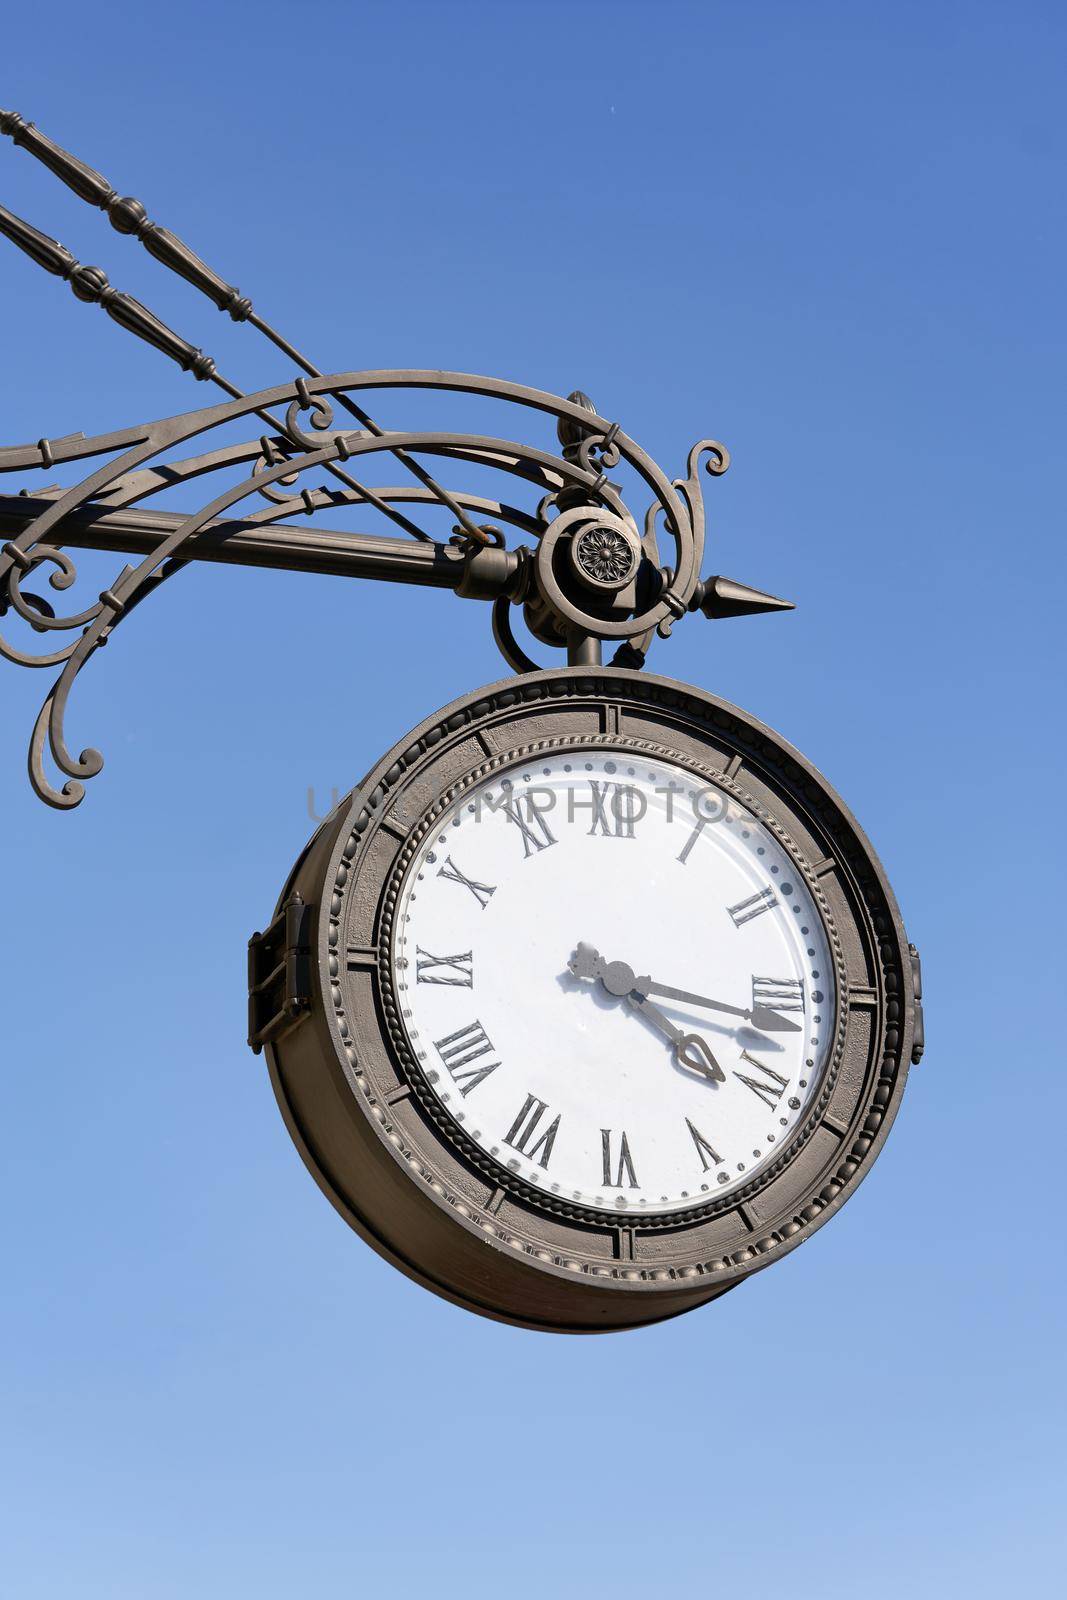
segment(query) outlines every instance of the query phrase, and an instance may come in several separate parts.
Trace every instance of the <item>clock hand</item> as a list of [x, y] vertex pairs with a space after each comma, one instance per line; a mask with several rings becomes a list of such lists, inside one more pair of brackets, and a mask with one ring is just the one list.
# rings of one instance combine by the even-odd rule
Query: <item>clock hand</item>
[[799, 1025], [768, 1007], [739, 1008], [690, 992], [657, 983], [647, 977], [636, 978], [632, 968], [621, 962], [605, 962], [596, 949], [590, 945], [579, 943], [569, 963], [570, 971], [579, 978], [599, 979], [608, 992], [621, 997], [634, 988], [644, 995], [653, 994], [743, 1018], [759, 1031], [801, 1031]]
[[772, 1009], [764, 1006], [755, 1006], [751, 1009], [732, 1006], [688, 991], [678, 989], [641, 978], [639, 984], [643, 992], [742, 1017], [760, 1031], [801, 1031], [799, 1025]]
[[659, 1008], [652, 1004], [647, 995], [648, 979], [637, 979], [632, 968], [624, 962], [604, 962], [594, 947], [580, 942], [567, 965], [573, 975], [580, 978], [598, 980], [609, 994], [624, 1000], [632, 1009], [643, 1014], [673, 1045], [676, 1060], [690, 1069], [701, 1073], [711, 1081], [725, 1082], [725, 1075], [705, 1040], [696, 1033], [685, 1033], [674, 1025]]
[[623, 997], [627, 1006], [645, 1016], [672, 1044], [676, 1060], [685, 1066], [700, 1073], [712, 1081], [726, 1082], [725, 1075], [706, 1041], [698, 1034], [681, 1032], [639, 989], [634, 988]]

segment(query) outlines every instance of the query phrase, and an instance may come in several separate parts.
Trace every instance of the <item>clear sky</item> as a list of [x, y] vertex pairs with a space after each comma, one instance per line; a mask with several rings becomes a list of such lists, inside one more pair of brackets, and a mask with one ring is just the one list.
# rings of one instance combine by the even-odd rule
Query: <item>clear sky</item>
[[[578, 384], [674, 472], [697, 437], [724, 438], [735, 462], [712, 496], [710, 569], [796, 599], [794, 615], [705, 625], [692, 618], [650, 664], [737, 702], [797, 743], [843, 793], [880, 851], [925, 964], [928, 1046], [881, 1161], [845, 1210], [801, 1249], [715, 1306], [655, 1329], [589, 1341], [523, 1333], [467, 1315], [412, 1285], [351, 1235], [308, 1178], [278, 1117], [263, 1063], [244, 1046], [245, 939], [260, 925], [332, 786], [344, 790], [410, 726], [456, 695], [503, 675], [484, 608], [443, 595], [276, 574], [191, 570], [150, 600], [85, 674], [69, 713], [73, 748], [99, 743], [109, 762], [75, 815], [45, 811], [25, 784], [23, 753], [47, 679], [0, 663], [0, 800], [5, 856], [0, 1487], [0, 1591], [14, 1600], [272, 1600], [298, 1595], [583, 1596], [746, 1594], [829, 1600], [1048, 1592], [1063, 1574], [1062, 769], [1065, 12], [1051, 3], [492, 3], [76, 5], [6, 7], [1, 96], [201, 249], [328, 370], [431, 365], [504, 375], [563, 393]], [[209, 394], [4, 244], [0, 250], [0, 441], [99, 431], [207, 403]], [[0, 199], [150, 303], [248, 388], [292, 376], [250, 330], [235, 328], [3, 139]]]

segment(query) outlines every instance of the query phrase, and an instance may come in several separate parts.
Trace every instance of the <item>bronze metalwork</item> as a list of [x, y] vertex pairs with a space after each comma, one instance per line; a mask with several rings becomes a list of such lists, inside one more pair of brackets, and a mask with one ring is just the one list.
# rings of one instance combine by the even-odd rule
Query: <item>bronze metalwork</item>
[[[690, 611], [715, 618], [785, 608], [789, 603], [721, 577], [701, 578], [706, 527], [700, 465], [716, 477], [730, 464], [724, 446], [706, 438], [690, 450], [685, 477], [673, 479], [580, 391], [565, 398], [507, 380], [451, 372], [399, 370], [324, 374], [180, 239], [16, 113], [0, 111], [0, 131], [40, 161], [78, 195], [234, 319], [263, 333], [299, 374], [248, 396], [220, 373], [214, 360], [171, 329], [136, 299], [113, 288], [100, 268], [83, 266], [58, 242], [0, 206], [0, 231], [41, 268], [70, 283], [73, 293], [228, 397], [211, 406], [94, 437], [73, 436], [0, 449], [0, 472], [28, 474], [89, 462], [88, 474], [71, 487], [24, 488], [0, 499], [0, 615], [20, 619], [38, 640], [0, 639], [0, 653], [15, 664], [57, 670], [31, 738], [29, 772], [36, 794], [59, 810], [76, 806], [104, 761], [99, 749], [72, 750], [64, 723], [73, 680], [134, 607], [191, 561], [230, 562], [429, 585], [492, 603], [494, 636], [509, 665], [522, 672], [536, 665], [515, 638], [509, 612], [520, 605], [533, 637], [574, 661], [599, 662], [601, 640], [615, 641], [617, 662], [633, 666]], [[424, 391], [494, 400], [518, 420], [499, 434], [385, 429], [373, 419], [365, 400]], [[64, 597], [79, 577], [69, 549], [113, 550], [134, 557], [100, 594], [77, 608], [57, 608], [40, 583]], [[535, 498], [526, 505], [443, 486], [426, 460], [493, 470]], [[395, 523], [405, 537], [294, 526], [293, 519], [361, 507]], [[152, 510], [154, 495], [204, 480], [210, 497], [184, 515]], [[623, 467], [647, 498], [642, 512], [631, 511], [611, 474]], [[447, 542], [432, 537], [420, 517], [431, 508], [446, 511], [453, 529]], [[365, 477], [387, 461], [403, 469], [403, 482], [371, 485]], [[528, 427], [539, 418], [555, 423], [556, 441], [525, 443]], [[265, 430], [241, 443], [228, 442], [231, 424], [254, 422]]]

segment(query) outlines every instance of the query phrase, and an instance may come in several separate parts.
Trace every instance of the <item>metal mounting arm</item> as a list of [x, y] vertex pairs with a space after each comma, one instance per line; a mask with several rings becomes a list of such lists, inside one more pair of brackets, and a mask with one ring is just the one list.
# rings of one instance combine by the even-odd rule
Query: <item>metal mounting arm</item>
[[[730, 464], [726, 448], [709, 438], [693, 445], [684, 477], [671, 480], [642, 449], [577, 390], [567, 398], [499, 379], [425, 369], [324, 374], [253, 311], [252, 303], [146, 211], [15, 113], [0, 111], [0, 129], [78, 195], [234, 319], [257, 328], [301, 373], [274, 387], [248, 395], [219, 374], [212, 359], [167, 326], [139, 301], [112, 288], [101, 269], [83, 266], [58, 242], [0, 206], [0, 231], [39, 267], [69, 282], [79, 299], [101, 305], [113, 320], [228, 396], [214, 406], [88, 438], [81, 434], [0, 449], [0, 473], [87, 473], [79, 480], [0, 497], [0, 616], [25, 626], [23, 645], [0, 636], [0, 654], [20, 665], [58, 670], [30, 740], [30, 778], [38, 795], [61, 810], [77, 805], [104, 759], [95, 748], [72, 754], [63, 731], [73, 679], [135, 606], [191, 562], [220, 562], [425, 585], [492, 602], [494, 635], [507, 661], [519, 672], [535, 666], [511, 630], [510, 613], [519, 604], [531, 635], [575, 662], [597, 664], [602, 641], [614, 641], [617, 659], [640, 666], [654, 636], [664, 637], [692, 610], [713, 619], [783, 608], [790, 604], [721, 576], [700, 580], [706, 526], [700, 465], [716, 477]], [[522, 427], [495, 434], [383, 428], [363, 404], [370, 389], [382, 396], [435, 392], [453, 409], [473, 397], [522, 413]], [[59, 615], [39, 580], [61, 596], [78, 581], [69, 548], [113, 551], [132, 560], [81, 610]], [[506, 499], [444, 487], [425, 463], [430, 459], [505, 476]], [[414, 540], [316, 526], [305, 520], [355, 509], [388, 519]], [[159, 493], [193, 488], [203, 479], [210, 489], [190, 512], [151, 506]], [[371, 485], [365, 477], [382, 461], [400, 464], [404, 483]], [[556, 441], [523, 443], [531, 416], [555, 424]], [[434, 539], [415, 517], [445, 511], [448, 539]], [[235, 444], [231, 425], [253, 417], [269, 431]], [[625, 503], [624, 487], [645, 501], [640, 521]], [[534, 504], [516, 504], [509, 495], [516, 487], [535, 494]], [[61, 774], [58, 787], [45, 772], [46, 751]], [[660, 538], [669, 542], [669, 565], [660, 558]]]
[[[53, 470], [105, 458], [80, 484], [0, 499], [0, 611], [20, 618], [45, 644], [64, 633], [77, 637], [53, 650], [23, 649], [0, 637], [0, 653], [23, 665], [61, 669], [41, 711], [31, 744], [30, 777], [37, 794], [61, 810], [78, 804], [104, 759], [91, 747], [75, 757], [65, 742], [64, 711], [75, 676], [134, 606], [192, 560], [223, 561], [421, 583], [496, 602], [496, 636], [510, 663], [521, 671], [532, 663], [500, 621], [500, 608], [519, 602], [535, 637], [592, 664], [596, 653], [584, 640], [612, 640], [639, 662], [654, 632], [663, 637], [692, 609], [719, 616], [780, 606], [784, 603], [726, 580], [699, 580], [705, 515], [698, 468], [705, 456], [713, 474], [726, 470], [727, 452], [712, 441], [702, 441], [690, 452], [688, 477], [671, 482], [630, 437], [579, 403], [497, 379], [428, 371], [384, 371], [299, 380], [195, 412], [89, 439], [80, 435], [0, 450], [0, 471]], [[532, 510], [479, 495], [454, 493], [464, 508], [524, 535], [533, 543], [508, 550], [503, 533], [489, 546], [406, 541], [292, 526], [291, 518], [344, 507], [431, 503], [433, 491], [421, 485], [337, 488], [314, 484], [314, 474], [338, 460], [395, 456], [397, 449], [493, 470], [536, 489], [541, 498]], [[579, 439], [559, 453], [499, 436], [436, 432], [374, 434], [336, 430], [328, 395], [372, 389], [473, 395], [548, 416]], [[78, 577], [67, 547], [109, 549], [140, 558], [84, 609], [58, 617], [46, 596], [27, 586], [34, 573], [48, 569], [50, 589], [64, 593]], [[284, 408], [286, 455], [275, 435], [173, 459], [183, 445], [250, 415], [270, 415]], [[190, 515], [145, 509], [154, 494], [212, 479], [215, 496]], [[642, 532], [607, 471], [625, 464], [650, 495]], [[673, 545], [671, 566], [659, 560], [657, 520]], [[46, 749], [65, 778], [57, 787], [44, 770]]]
[[[466, 572], [494, 551], [483, 547], [468, 551], [456, 545], [358, 535], [332, 529], [232, 520], [209, 524], [186, 542], [182, 559], [420, 585], [458, 591]], [[68, 514], [54, 540], [46, 538], [42, 543], [147, 557], [157, 550], [185, 520], [181, 514], [134, 509], [115, 511], [84, 505]], [[0, 497], [0, 533], [6, 540], [23, 532], [46, 508], [49, 501], [22, 496]], [[517, 553], [506, 552], [518, 567]]]

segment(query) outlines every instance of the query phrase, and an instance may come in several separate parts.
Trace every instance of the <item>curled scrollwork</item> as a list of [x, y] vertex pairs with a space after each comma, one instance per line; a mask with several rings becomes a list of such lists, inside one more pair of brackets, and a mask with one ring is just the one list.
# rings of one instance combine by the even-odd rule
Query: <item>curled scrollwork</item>
[[697, 442], [690, 450], [687, 463], [687, 475], [689, 480], [697, 480], [699, 462], [702, 455], [707, 454], [708, 458], [704, 468], [709, 475], [720, 476], [728, 470], [731, 458], [728, 449], [721, 442], [707, 438]]
[[[79, 636], [62, 649], [36, 656], [0, 639], [0, 654], [20, 664], [62, 669], [37, 718], [28, 756], [33, 789], [52, 806], [67, 810], [81, 802], [87, 782], [104, 767], [99, 749], [71, 753], [63, 728], [70, 691], [79, 672], [139, 600], [188, 564], [190, 543], [208, 536], [215, 547], [233, 529], [275, 524], [281, 516], [347, 504], [375, 509], [424, 542], [431, 537], [406, 514], [436, 503], [460, 518], [454, 536], [468, 553], [481, 544], [506, 548], [504, 525], [535, 542], [527, 570], [567, 625], [601, 638], [643, 641], [684, 614], [698, 584], [705, 518], [697, 470], [702, 456], [713, 475], [725, 470], [729, 455], [716, 441], [702, 440], [689, 454], [686, 479], [672, 481], [618, 425], [602, 419], [584, 395], [564, 399], [503, 380], [434, 371], [381, 371], [305, 378], [197, 411], [94, 439], [78, 435], [41, 445], [0, 449], [0, 472], [50, 467], [97, 457], [107, 458], [74, 489], [44, 491], [18, 533], [0, 550], [0, 613], [10, 612], [42, 636], [70, 630]], [[150, 555], [123, 569], [95, 603], [72, 615], [55, 616], [48, 602], [25, 586], [30, 575], [49, 565], [49, 585], [62, 594], [77, 580], [75, 565], [63, 547], [66, 520], [89, 512], [91, 519], [127, 515], [152, 495], [234, 468], [245, 471], [192, 516], [163, 515]], [[365, 425], [360, 392], [371, 389], [436, 390], [498, 402], [555, 420], [562, 453], [501, 437], [451, 431], [335, 431], [335, 400]], [[602, 600], [554, 596], [550, 564], [553, 549], [585, 515], [602, 540], [611, 530], [613, 551], [633, 550], [633, 570], [652, 568], [652, 580], [635, 585], [632, 615], [610, 616]], [[536, 506], [526, 510], [507, 501], [443, 488], [421, 463], [433, 458], [505, 474], [537, 490]], [[221, 444], [185, 461], [172, 459], [175, 448], [245, 417], [268, 418], [280, 408], [285, 424], [245, 445]], [[624, 464], [650, 496], [643, 533], [609, 473]], [[403, 464], [417, 481], [398, 488], [371, 488], [357, 475], [384, 458]], [[504, 598], [494, 608], [494, 627], [504, 653], [517, 670], [528, 670], [529, 659], [513, 639]], [[619, 576], [602, 551], [583, 574], [610, 590]], [[308, 474], [321, 468], [344, 481], [326, 488], [308, 487]], [[405, 541], [337, 534], [339, 542], [400, 546]], [[668, 566], [659, 567], [656, 521], [672, 548]], [[268, 503], [259, 512], [238, 509], [249, 499]], [[45, 771], [49, 758], [61, 776], [56, 782]]]
[[[43, 614], [41, 597], [23, 594], [21, 565], [17, 563], [12, 566], [8, 579], [7, 594], [12, 610], [37, 629], [53, 629], [66, 630], [84, 626], [96, 613], [99, 607], [92, 607], [76, 615], [59, 617]], [[26, 560], [25, 573], [30, 575], [43, 562], [53, 562], [56, 569], [49, 576], [49, 586], [58, 591], [69, 589], [77, 579], [77, 570], [73, 561], [64, 550], [54, 547], [42, 547]]]
[[[12, 542], [5, 546], [0, 561], [0, 615], [13, 614], [23, 619], [37, 635], [82, 630], [101, 613], [100, 601], [75, 614], [58, 614], [45, 598], [22, 586], [46, 561], [52, 563], [55, 569], [49, 576], [49, 584], [56, 591], [68, 590], [77, 581], [77, 567], [66, 551], [51, 545], [40, 546], [29, 554]], [[37, 668], [48, 668], [62, 664], [74, 653], [77, 640], [58, 650], [29, 652], [21, 649], [9, 639], [0, 634], [0, 656], [16, 665]]]
[[[249, 476], [255, 478], [274, 467], [287, 458], [276, 441], [264, 436], [261, 441], [262, 449], [260, 454], [253, 462]], [[261, 484], [257, 491], [262, 498], [276, 504], [284, 504], [291, 498], [285, 491], [297, 483], [300, 475], [298, 469], [294, 468], [290, 473], [272, 483]]]
[[587, 471], [597, 474], [614, 470], [619, 464], [622, 458], [616, 439], [620, 430], [618, 423], [614, 423], [602, 434], [587, 433], [576, 446], [577, 457]]
[[[297, 396], [289, 405], [286, 412], [286, 432], [293, 441], [307, 451], [318, 449], [323, 443], [322, 434], [333, 427], [334, 412], [329, 400], [323, 395], [310, 395], [306, 379], [297, 379], [296, 384]], [[297, 419], [304, 412], [310, 413], [311, 434], [301, 428]]]
[[[76, 647], [61, 677], [46, 697], [35, 724], [28, 754], [28, 771], [31, 784], [37, 796], [55, 809], [67, 810], [76, 807], [84, 798], [85, 782], [98, 774], [104, 767], [103, 753], [94, 748], [85, 748], [78, 757], [72, 757], [67, 749], [63, 732], [63, 719], [70, 685], [78, 669], [74, 664], [77, 653]], [[60, 771], [68, 776], [58, 789], [48, 778], [44, 760], [46, 745]]]

